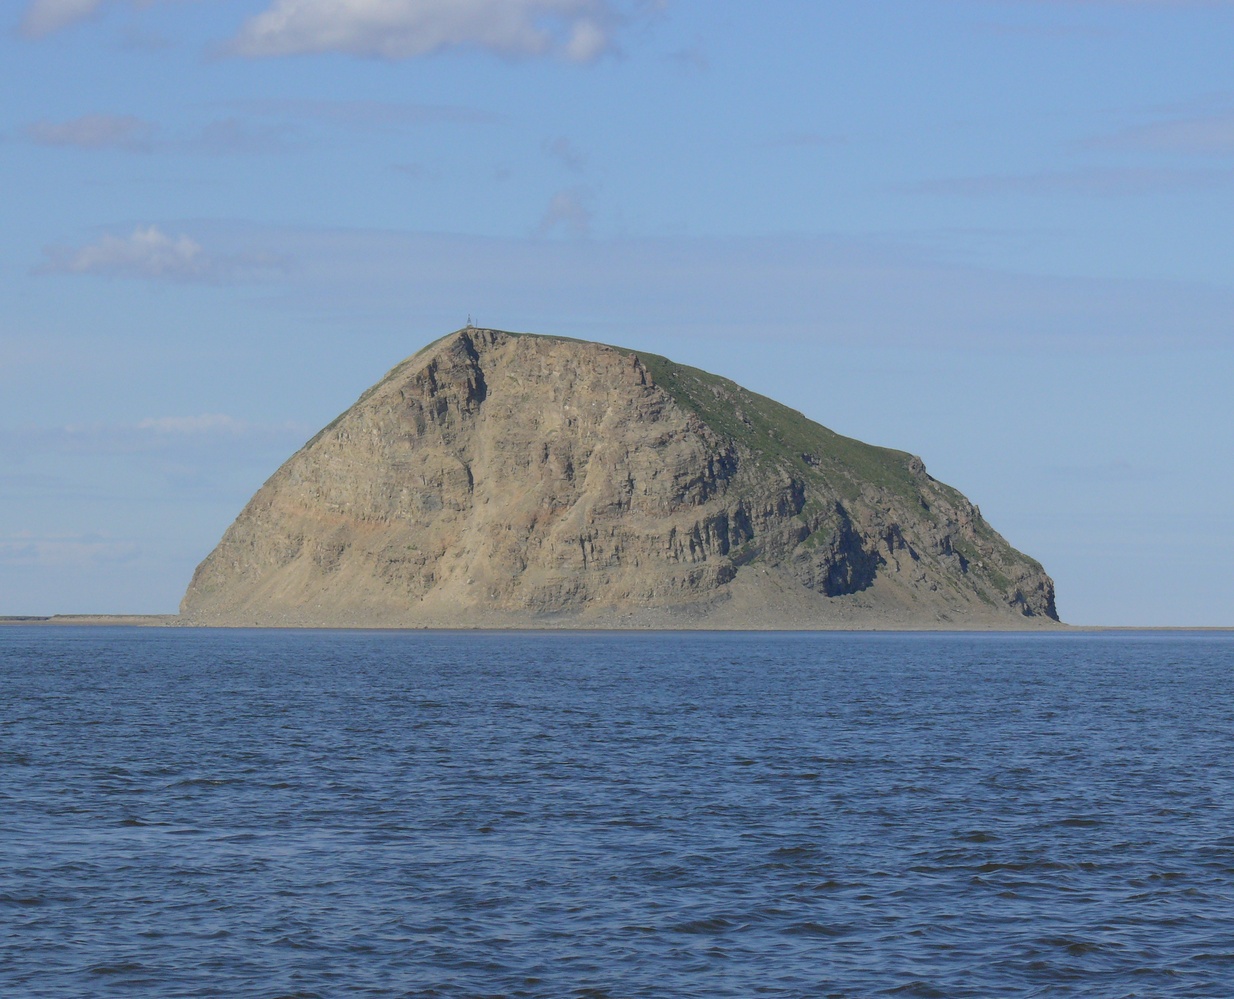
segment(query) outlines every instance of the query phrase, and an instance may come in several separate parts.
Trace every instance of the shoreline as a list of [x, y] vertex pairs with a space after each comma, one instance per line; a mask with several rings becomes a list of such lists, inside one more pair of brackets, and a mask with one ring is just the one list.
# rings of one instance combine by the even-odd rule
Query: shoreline
[[1059, 622], [1049, 627], [1033, 624], [1003, 626], [948, 624], [897, 624], [857, 626], [780, 628], [718, 627], [703, 628], [584, 626], [577, 627], [531, 624], [524, 627], [455, 627], [344, 625], [203, 625], [184, 622], [177, 614], [55, 614], [51, 615], [0, 615], [0, 626], [79, 627], [138, 627], [226, 630], [317, 631], [430, 631], [453, 632], [627, 632], [688, 631], [793, 633], [808, 632], [900, 633], [921, 632], [1062, 634], [1116, 632], [1234, 632], [1234, 625], [1076, 625]]

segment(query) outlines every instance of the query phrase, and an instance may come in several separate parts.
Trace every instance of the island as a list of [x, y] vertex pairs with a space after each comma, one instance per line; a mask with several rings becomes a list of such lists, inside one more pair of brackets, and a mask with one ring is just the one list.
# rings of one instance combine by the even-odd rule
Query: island
[[449, 334], [402, 361], [282, 465], [257, 492], [197, 569], [180, 606], [180, 624], [218, 626], [502, 628], [1058, 628], [1053, 582], [1039, 563], [1011, 547], [959, 491], [934, 479], [917, 456], [844, 437], [732, 381], [649, 353], [573, 339], [468, 327]]

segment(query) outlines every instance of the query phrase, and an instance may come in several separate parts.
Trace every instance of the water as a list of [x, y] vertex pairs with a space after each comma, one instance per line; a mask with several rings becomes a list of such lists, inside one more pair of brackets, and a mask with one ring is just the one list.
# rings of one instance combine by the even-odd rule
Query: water
[[1234, 994], [1234, 638], [1224, 635], [632, 635], [241, 632], [6, 627], [0, 630], [0, 996], [363, 996], [694, 997], [810, 996], [1217, 996]]

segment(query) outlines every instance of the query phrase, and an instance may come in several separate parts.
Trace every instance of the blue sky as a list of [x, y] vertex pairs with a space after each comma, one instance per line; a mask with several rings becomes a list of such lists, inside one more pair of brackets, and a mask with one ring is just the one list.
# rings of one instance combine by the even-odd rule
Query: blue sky
[[4, 5], [0, 41], [0, 297], [0, 614], [173, 611], [193, 570], [251, 494], [285, 457], [402, 357], [464, 323], [591, 338], [661, 353], [734, 378], [845, 434], [920, 454], [933, 475], [962, 489], [1013, 544], [1041, 560], [1055, 578], [1062, 617], [1079, 624], [1234, 625], [1234, 58], [1234, 3], [1217, 0], [910, 0], [864, 3], [623, 0], [26, 0]]

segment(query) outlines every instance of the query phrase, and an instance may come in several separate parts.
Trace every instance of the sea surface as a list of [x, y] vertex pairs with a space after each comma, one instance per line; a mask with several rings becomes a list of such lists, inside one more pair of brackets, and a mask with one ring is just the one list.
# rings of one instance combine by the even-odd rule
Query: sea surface
[[650, 997], [977, 996], [1222, 997], [1234, 994], [1234, 636], [1219, 633], [941, 634], [655, 634], [282, 632], [5, 626], [0, 629], [0, 997]]

